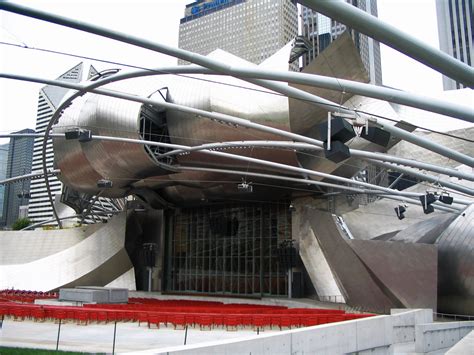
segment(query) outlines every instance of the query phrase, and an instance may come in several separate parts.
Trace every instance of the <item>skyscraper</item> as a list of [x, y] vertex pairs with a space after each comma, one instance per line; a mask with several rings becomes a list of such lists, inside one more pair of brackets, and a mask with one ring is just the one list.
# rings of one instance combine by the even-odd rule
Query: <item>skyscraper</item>
[[[8, 153], [6, 178], [10, 178], [27, 174], [31, 172], [33, 148], [33, 138], [25, 137], [10, 138]], [[4, 220], [6, 226], [11, 226], [19, 217], [19, 213], [21, 206], [27, 206], [30, 193], [30, 180], [24, 180], [18, 182], [9, 184], [5, 186], [5, 191], [3, 204]], [[34, 130], [29, 129], [25, 129], [14, 133], [34, 133]]]
[[[49, 121], [57, 108], [68, 91], [68, 89], [48, 85], [42, 88], [39, 92], [36, 128], [36, 133], [44, 133]], [[44, 178], [31, 181], [31, 197], [28, 209], [28, 217], [34, 223], [45, 221], [53, 218], [53, 214], [48, 197]], [[75, 66], [57, 78], [57, 80], [78, 83], [96, 74], [97, 70], [91, 65], [88, 70], [82, 62]], [[42, 152], [43, 138], [36, 138], [34, 142], [32, 171], [43, 170], [43, 159]], [[48, 169], [53, 169], [54, 156], [52, 140], [47, 141], [46, 156], [46, 164]], [[49, 181], [53, 196], [61, 193], [62, 185], [56, 176], [50, 176]]]
[[[348, 28], [345, 25], [335, 21], [309, 8], [301, 7], [300, 18], [302, 35], [310, 44], [310, 49], [307, 54], [303, 57], [303, 68], [320, 54], [327, 46], [344, 32], [349, 30], [356, 46], [358, 49], [363, 63], [369, 75], [370, 83], [378, 85], [382, 85], [381, 59], [379, 42], [372, 39], [365, 35]], [[377, 0], [345, 0], [350, 4], [374, 16], [378, 16], [377, 7]]]
[[[184, 17], [180, 20], [179, 39], [179, 47], [199, 54], [206, 55], [218, 48], [233, 54], [255, 64], [259, 64], [272, 55], [297, 35], [297, 7], [291, 0], [199, 0], [190, 4], [186, 5]], [[188, 64], [184, 61], [179, 61], [179, 64]]]
[[[2, 180], [6, 178], [7, 174], [7, 168], [9, 144], [2, 144], [4, 145], [0, 145], [0, 180]], [[5, 191], [5, 187], [4, 185], [0, 185], [0, 226], [5, 226], [5, 222], [4, 215], [5, 215], [3, 207], [4, 201]]]
[[[474, 53], [474, 32], [473, 9], [473, 0], [436, 0], [436, 8], [437, 14], [440, 49], [455, 58], [473, 67]], [[444, 90], [450, 90], [463, 88], [463, 85], [443, 75], [443, 84]]]

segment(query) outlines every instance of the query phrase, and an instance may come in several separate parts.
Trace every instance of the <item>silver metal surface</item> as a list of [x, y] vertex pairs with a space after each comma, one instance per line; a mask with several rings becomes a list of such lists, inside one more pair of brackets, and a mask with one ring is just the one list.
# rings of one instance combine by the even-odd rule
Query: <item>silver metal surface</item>
[[438, 308], [441, 312], [459, 314], [467, 314], [474, 315], [474, 205], [471, 205], [446, 228], [438, 231], [441, 233], [436, 243], [439, 251], [439, 289]]
[[[49, 291], [64, 287], [87, 285], [93, 285], [104, 286], [129, 270], [132, 265], [125, 249], [125, 234], [126, 216], [123, 212], [105, 224], [100, 224], [74, 229], [67, 229], [59, 231], [51, 231], [58, 235], [54, 238], [42, 238], [42, 233], [30, 232], [21, 233], [35, 233], [36, 237], [30, 237], [33, 243], [20, 251], [21, 244], [13, 243], [16, 247], [16, 255], [24, 253], [36, 253], [35, 248], [48, 248], [48, 244], [60, 243], [61, 234], [85, 234], [86, 238], [81, 238], [73, 245], [61, 249], [54, 245], [50, 247], [57, 252], [46, 255], [38, 255], [38, 257], [25, 258], [25, 262], [21, 262], [14, 264], [0, 264], [0, 289], [12, 288], [23, 290]], [[13, 238], [18, 237], [13, 233], [5, 237]]]

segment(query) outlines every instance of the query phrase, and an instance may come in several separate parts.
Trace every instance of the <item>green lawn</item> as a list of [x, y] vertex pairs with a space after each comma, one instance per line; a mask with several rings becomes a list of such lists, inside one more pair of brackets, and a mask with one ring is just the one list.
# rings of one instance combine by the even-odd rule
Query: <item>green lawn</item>
[[67, 355], [82, 355], [87, 353], [77, 352], [59, 351], [57, 352], [53, 350], [36, 349], [22, 348], [21, 348], [0, 347], [0, 355], [50, 355], [55, 353], [59, 353]]

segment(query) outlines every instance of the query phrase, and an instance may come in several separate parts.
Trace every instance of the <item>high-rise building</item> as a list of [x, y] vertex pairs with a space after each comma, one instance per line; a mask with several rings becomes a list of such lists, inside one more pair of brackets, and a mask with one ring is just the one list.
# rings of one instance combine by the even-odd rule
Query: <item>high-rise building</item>
[[[363, 63], [369, 75], [370, 83], [378, 85], [382, 85], [382, 78], [380, 48], [379, 42], [365, 35], [351, 29], [348, 29], [345, 25], [327, 17], [309, 8], [302, 7], [300, 13], [300, 24], [302, 35], [310, 45], [310, 49], [303, 57], [303, 68], [307, 65], [319, 55], [327, 46], [344, 32], [349, 30], [356, 46], [358, 49]], [[374, 16], [378, 16], [376, 0], [345, 0], [350, 4]]]
[[[16, 137], [10, 139], [7, 162], [6, 178], [10, 178], [27, 174], [31, 172], [33, 148], [33, 138], [27, 137]], [[10, 226], [20, 217], [20, 209], [23, 205], [23, 209], [27, 206], [30, 195], [30, 180], [23, 180], [18, 182], [5, 185], [5, 191], [3, 205], [3, 212], [5, 224], [6, 226]], [[29, 129], [25, 129], [14, 133], [34, 133], [34, 130]]]
[[[297, 20], [297, 6], [289, 0], [200, 0], [186, 5], [184, 17], [180, 20], [179, 39], [179, 47], [199, 54], [206, 55], [218, 48], [226, 51], [255, 64], [259, 64], [272, 55], [291, 40], [296, 37], [298, 25]], [[179, 64], [188, 64], [187, 62], [179, 60]]]
[[[474, 56], [474, 31], [473, 4], [473, 0], [436, 0], [436, 8], [437, 14], [440, 49], [453, 57], [470, 66], [473, 66]], [[463, 85], [443, 75], [443, 84], [444, 90], [450, 90], [463, 88]]]
[[[48, 85], [42, 88], [39, 92], [36, 128], [36, 133], [44, 133], [49, 121], [57, 108], [68, 91], [68, 89]], [[34, 223], [42, 222], [53, 218], [53, 212], [48, 197], [44, 177], [31, 181], [31, 197], [28, 208], [28, 217]], [[82, 62], [75, 66], [57, 78], [57, 80], [78, 83], [98, 73], [94, 66], [89, 66], [88, 70]], [[43, 170], [43, 156], [42, 154], [43, 138], [36, 138], [34, 143], [32, 171]], [[47, 142], [46, 151], [46, 164], [48, 169], [53, 169], [54, 156], [52, 141], [51, 139]], [[62, 185], [56, 176], [50, 176], [49, 181], [53, 197], [61, 193]]]
[[[7, 174], [7, 168], [9, 144], [8, 143], [6, 144], [0, 145], [0, 180], [2, 180], [6, 178]], [[4, 214], [3, 203], [4, 205], [5, 187], [4, 185], [0, 185], [0, 226], [5, 226]]]

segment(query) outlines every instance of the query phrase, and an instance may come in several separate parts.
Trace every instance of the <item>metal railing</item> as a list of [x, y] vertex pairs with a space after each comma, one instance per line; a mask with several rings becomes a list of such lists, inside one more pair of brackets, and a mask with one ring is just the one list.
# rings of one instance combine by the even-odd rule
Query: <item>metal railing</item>
[[474, 321], [474, 315], [465, 315], [453, 314], [445, 313], [433, 312], [433, 317], [435, 321]]

